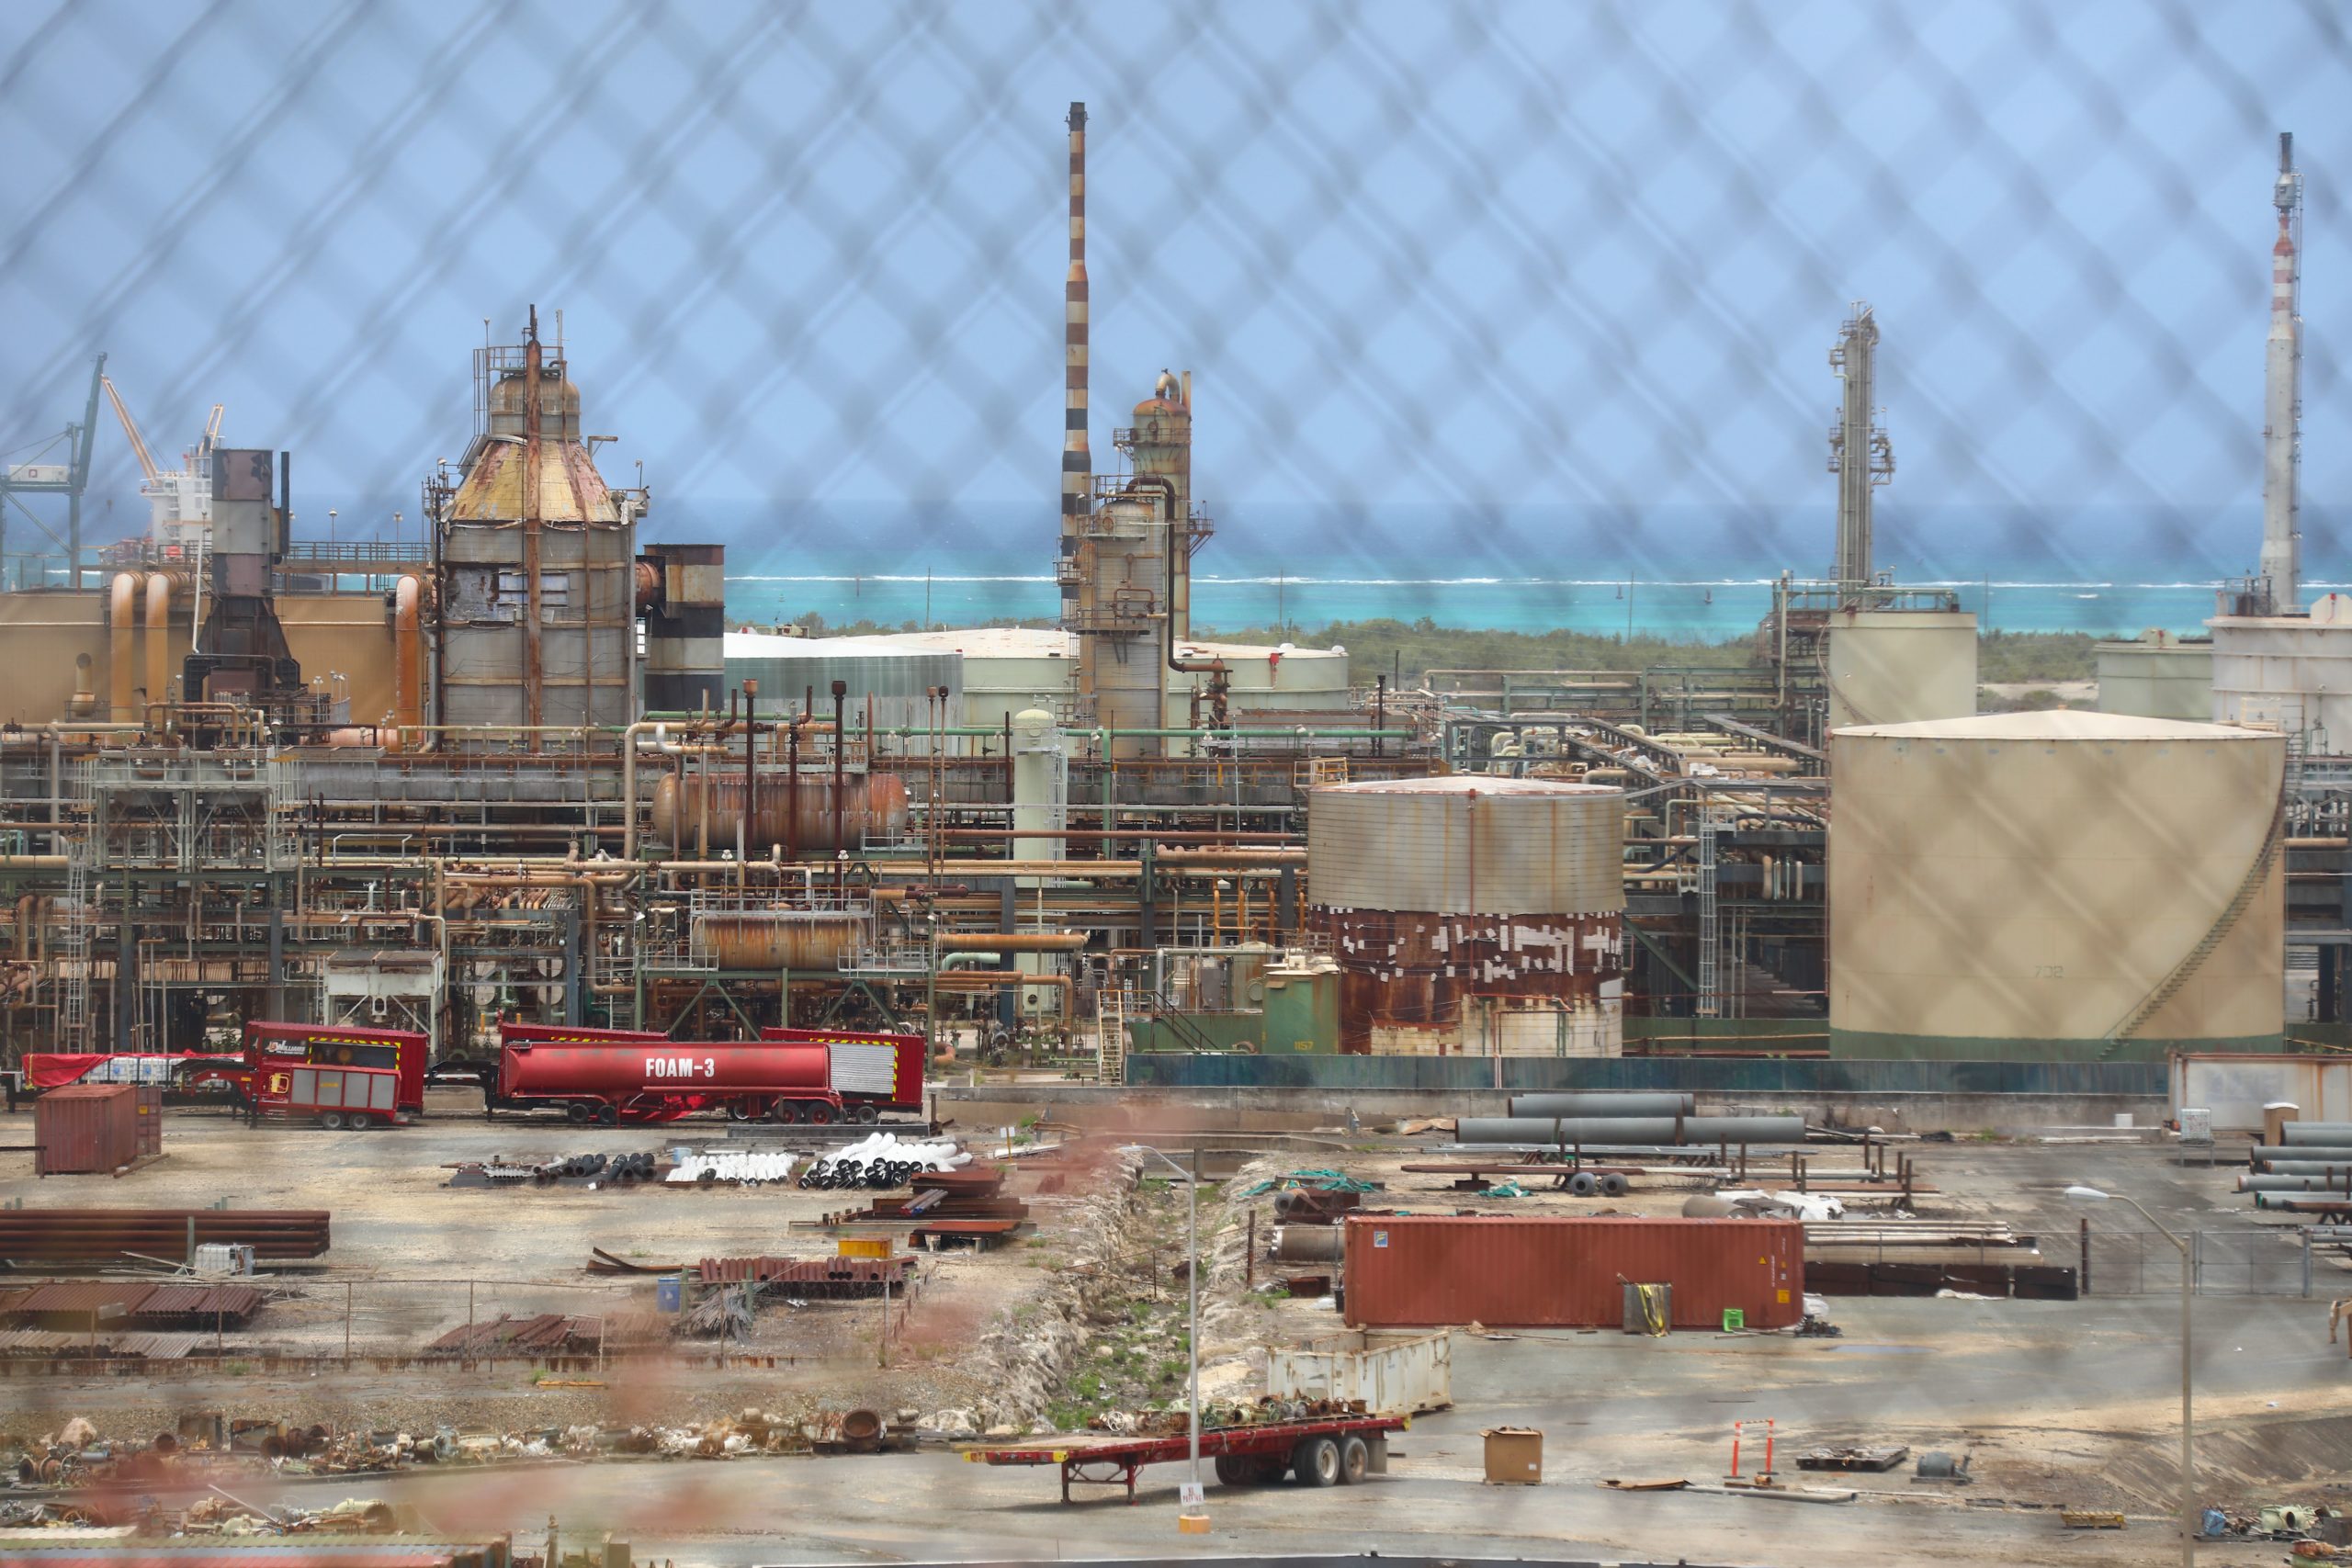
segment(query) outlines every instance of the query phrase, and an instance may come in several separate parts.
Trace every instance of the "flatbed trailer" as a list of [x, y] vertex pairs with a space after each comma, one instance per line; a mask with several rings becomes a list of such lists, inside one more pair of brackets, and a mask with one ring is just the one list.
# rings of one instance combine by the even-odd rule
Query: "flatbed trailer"
[[[1200, 1455], [1214, 1460], [1217, 1481], [1226, 1485], [1270, 1484], [1295, 1472], [1304, 1485], [1353, 1484], [1368, 1474], [1385, 1472], [1387, 1435], [1409, 1429], [1409, 1416], [1349, 1415], [1204, 1429], [1200, 1434]], [[1187, 1460], [1191, 1451], [1189, 1435], [1125, 1435], [1089, 1432], [1012, 1441], [964, 1445], [961, 1450], [967, 1461], [995, 1465], [1057, 1465], [1061, 1473], [1061, 1501], [1069, 1504], [1071, 1484], [1124, 1485], [1129, 1504], [1134, 1504], [1136, 1474], [1147, 1465]]]

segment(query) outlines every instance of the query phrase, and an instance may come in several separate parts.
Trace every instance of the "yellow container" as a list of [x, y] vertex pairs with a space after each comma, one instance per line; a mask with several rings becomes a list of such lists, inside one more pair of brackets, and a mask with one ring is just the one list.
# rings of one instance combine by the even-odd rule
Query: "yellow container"
[[837, 1255], [843, 1258], [887, 1258], [892, 1256], [892, 1242], [888, 1238], [862, 1238], [842, 1237], [837, 1242]]

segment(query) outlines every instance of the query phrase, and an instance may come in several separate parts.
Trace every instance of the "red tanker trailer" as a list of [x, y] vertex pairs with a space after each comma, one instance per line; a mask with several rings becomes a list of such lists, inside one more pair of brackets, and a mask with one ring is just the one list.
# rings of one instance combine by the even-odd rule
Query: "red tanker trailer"
[[919, 1111], [922, 1094], [923, 1048], [921, 1036], [807, 1031], [792, 1041], [748, 1043], [673, 1042], [660, 1038], [625, 1044], [509, 1039], [502, 1047], [498, 1083], [490, 1097], [491, 1109], [561, 1109], [576, 1122], [662, 1122], [702, 1111], [721, 1111], [736, 1118], [828, 1123], [839, 1121], [873, 1122], [885, 1111]]

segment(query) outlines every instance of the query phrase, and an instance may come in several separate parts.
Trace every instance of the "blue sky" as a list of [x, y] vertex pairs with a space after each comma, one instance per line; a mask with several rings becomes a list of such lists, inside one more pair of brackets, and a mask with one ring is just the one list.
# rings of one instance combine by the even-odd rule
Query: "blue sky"
[[[607, 473], [656, 485], [656, 527], [729, 537], [752, 556], [844, 550], [869, 540], [941, 561], [1051, 526], [1057, 473], [1065, 110], [1090, 102], [1096, 455], [1163, 364], [1196, 373], [1199, 491], [1222, 514], [1227, 558], [1562, 557], [1617, 549], [1655, 562], [1827, 550], [1824, 437], [1838, 395], [1824, 356], [1850, 299], [1869, 299], [1883, 325], [1882, 387], [1900, 472], [1883, 499], [1890, 551], [1966, 576], [2029, 547], [2101, 572], [2169, 548], [2184, 570], [2250, 564], [2274, 134], [2292, 128], [2308, 176], [2304, 493], [2314, 570], [2336, 563], [2347, 407], [2333, 349], [2352, 325], [2352, 240], [2337, 192], [2352, 154], [2344, 12], [2327, 5], [763, 5], [85, 4], [0, 10], [0, 145], [15, 220], [0, 243], [0, 444], [13, 447], [78, 415], [97, 348], [159, 450], [186, 445], [219, 400], [232, 442], [292, 447], [307, 532], [337, 500], [363, 531], [463, 444], [471, 420], [467, 350], [559, 306]], [[111, 423], [101, 433], [97, 492], [136, 517], [135, 472]]]

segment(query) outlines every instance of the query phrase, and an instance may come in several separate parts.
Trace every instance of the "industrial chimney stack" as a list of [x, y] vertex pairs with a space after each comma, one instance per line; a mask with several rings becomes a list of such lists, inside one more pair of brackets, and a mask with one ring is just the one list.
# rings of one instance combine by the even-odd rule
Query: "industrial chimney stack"
[[2299, 241], [2302, 198], [2301, 175], [2293, 168], [2291, 132], [2279, 136], [2279, 169], [2274, 187], [2278, 232], [2274, 247], [2269, 324], [2266, 350], [2264, 529], [2258, 571], [2268, 615], [2282, 615], [2300, 614], [2300, 546], [2298, 492], [2300, 390]]
[[1829, 363], [1844, 381], [1840, 423], [1830, 431], [1828, 470], [1839, 478], [1833, 581], [1840, 604], [1854, 604], [1864, 598], [1872, 578], [1872, 489], [1890, 480], [1895, 468], [1888, 436], [1874, 418], [1874, 353], [1880, 335], [1870, 305], [1857, 301], [1829, 354]]
[[1086, 111], [1082, 102], [1072, 102], [1069, 118], [1069, 261], [1066, 285], [1066, 389], [1060, 536], [1061, 568], [1057, 574], [1065, 602], [1075, 598], [1080, 591], [1075, 559], [1090, 502], [1091, 466], [1088, 425], [1089, 361], [1089, 287], [1084, 261], [1085, 231], [1084, 164]]

